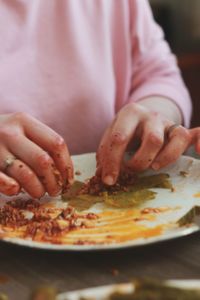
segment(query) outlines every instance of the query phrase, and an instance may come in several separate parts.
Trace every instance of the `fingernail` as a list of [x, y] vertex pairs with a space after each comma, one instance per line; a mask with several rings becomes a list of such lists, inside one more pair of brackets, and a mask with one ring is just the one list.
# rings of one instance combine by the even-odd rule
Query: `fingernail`
[[113, 185], [114, 183], [114, 178], [112, 176], [108, 175], [103, 178], [103, 182], [108, 185]]
[[160, 166], [159, 163], [156, 162], [151, 165], [151, 166], [153, 170], [159, 170]]

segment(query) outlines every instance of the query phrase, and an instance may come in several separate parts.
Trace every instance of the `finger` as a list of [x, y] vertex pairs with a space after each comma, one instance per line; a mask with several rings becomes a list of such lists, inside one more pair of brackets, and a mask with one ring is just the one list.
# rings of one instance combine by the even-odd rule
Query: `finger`
[[62, 188], [62, 184], [61, 177], [59, 171], [55, 167], [54, 162], [47, 152], [43, 150], [38, 146], [24, 136], [16, 136], [12, 142], [13, 143], [9, 143], [9, 150], [17, 157], [27, 165], [34, 171], [45, 188], [49, 195], [54, 196], [60, 192]]
[[69, 183], [73, 183], [73, 166], [72, 161], [67, 147], [62, 137], [53, 130], [47, 126], [36, 119], [32, 117], [22, 113], [22, 122], [24, 126], [24, 130], [27, 137], [31, 139], [34, 143], [38, 145], [44, 150], [49, 153], [53, 160], [57, 168], [65, 181], [69, 181]]
[[31, 169], [31, 168], [21, 161], [17, 159], [16, 159], [11, 166], [7, 167], [6, 172], [9, 176], [17, 180], [22, 188], [32, 197], [35, 198], [40, 198], [45, 194], [45, 190], [42, 184], [36, 175]]
[[39, 198], [43, 196], [45, 192], [44, 188], [36, 174], [23, 162], [19, 160], [11, 153], [5, 148], [1, 146], [0, 149], [0, 170], [11, 177], [17, 181], [23, 189], [33, 197], [35, 198]]
[[104, 133], [99, 145], [96, 155], [96, 175], [99, 176], [101, 175], [102, 171], [102, 167], [105, 155], [106, 146], [106, 142], [109, 136], [111, 131], [111, 127], [108, 127]]
[[200, 127], [195, 127], [197, 128], [190, 129], [189, 131], [191, 139], [191, 144], [194, 144], [195, 145], [195, 149], [198, 154], [200, 154]]
[[134, 118], [131, 112], [123, 109], [116, 119], [109, 133], [105, 138], [104, 143], [105, 150], [102, 154], [103, 156], [101, 160], [102, 162], [102, 180], [105, 184], [109, 185], [113, 185], [116, 181], [118, 177], [120, 170], [121, 163], [123, 159], [124, 153], [131, 139], [134, 135], [134, 133], [138, 124], [138, 118], [136, 114]]
[[151, 167], [155, 170], [157, 170], [170, 164], [176, 161], [180, 156], [187, 148], [190, 141], [190, 137], [189, 132], [185, 127], [179, 126], [174, 129], [171, 133], [169, 137], [169, 141], [165, 146], [163, 149], [156, 158]]
[[19, 193], [20, 191], [20, 187], [19, 183], [12, 178], [8, 177], [7, 175], [2, 172], [0, 172], [0, 193], [1, 193], [8, 196], [13, 196]]
[[131, 159], [127, 162], [127, 166], [133, 170], [138, 171], [142, 171], [148, 168], [152, 163], [152, 162], [158, 154], [162, 147], [163, 147], [164, 141], [164, 132], [165, 124], [158, 118], [151, 118], [143, 124], [142, 142], [140, 147]]
[[199, 134], [196, 139], [195, 147], [195, 151], [199, 154], [200, 154], [200, 134]]

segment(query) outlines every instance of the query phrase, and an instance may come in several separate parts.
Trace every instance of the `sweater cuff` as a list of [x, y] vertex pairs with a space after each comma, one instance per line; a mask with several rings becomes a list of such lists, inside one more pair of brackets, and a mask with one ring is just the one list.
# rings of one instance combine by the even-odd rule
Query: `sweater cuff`
[[143, 99], [148, 97], [157, 96], [165, 97], [171, 100], [177, 105], [180, 110], [182, 114], [183, 124], [184, 126], [189, 127], [190, 125], [192, 110], [192, 106], [189, 94], [185, 88], [184, 95], [183, 95], [177, 90], [173, 87], [165, 84], [160, 83], [156, 84], [148, 84], [148, 83], [142, 86], [142, 87], [135, 90], [130, 97], [129, 102], [138, 102]]

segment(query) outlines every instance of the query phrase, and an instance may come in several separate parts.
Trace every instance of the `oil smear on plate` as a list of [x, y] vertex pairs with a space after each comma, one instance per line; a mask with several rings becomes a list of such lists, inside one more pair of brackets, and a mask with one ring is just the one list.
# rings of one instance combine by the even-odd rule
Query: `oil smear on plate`
[[[129, 177], [129, 181], [118, 183], [116, 187], [108, 189], [104, 186], [96, 193], [88, 193], [88, 182], [86, 183], [76, 181], [68, 192], [61, 197], [65, 201], [61, 203], [47, 202], [42, 203], [41, 201], [32, 199], [26, 200], [19, 199], [10, 201], [0, 208], [0, 237], [29, 239], [39, 242], [58, 244], [77, 245], [93, 245], [102, 244], [121, 243], [140, 238], [146, 238], [160, 235], [165, 226], [160, 225], [149, 227], [143, 221], [154, 221], [157, 214], [168, 211], [169, 207], [151, 208], [140, 209], [140, 205], [149, 200], [155, 198], [156, 194], [155, 190], [151, 192], [151, 188], [160, 188], [173, 189], [168, 174], [158, 174], [136, 178], [133, 183]], [[104, 207], [101, 212], [95, 213], [89, 211], [96, 203], [101, 203]]]

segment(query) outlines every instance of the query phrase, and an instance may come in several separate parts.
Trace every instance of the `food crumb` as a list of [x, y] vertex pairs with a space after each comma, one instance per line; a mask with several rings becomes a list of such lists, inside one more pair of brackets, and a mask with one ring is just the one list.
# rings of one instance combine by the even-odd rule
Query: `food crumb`
[[183, 177], [187, 177], [189, 174], [189, 173], [185, 171], [181, 171], [180, 170], [179, 175]]
[[171, 188], [171, 192], [175, 192], [175, 190], [176, 192], [175, 187], [172, 186]]
[[80, 176], [81, 174], [81, 173], [78, 169], [75, 173], [75, 175]]

